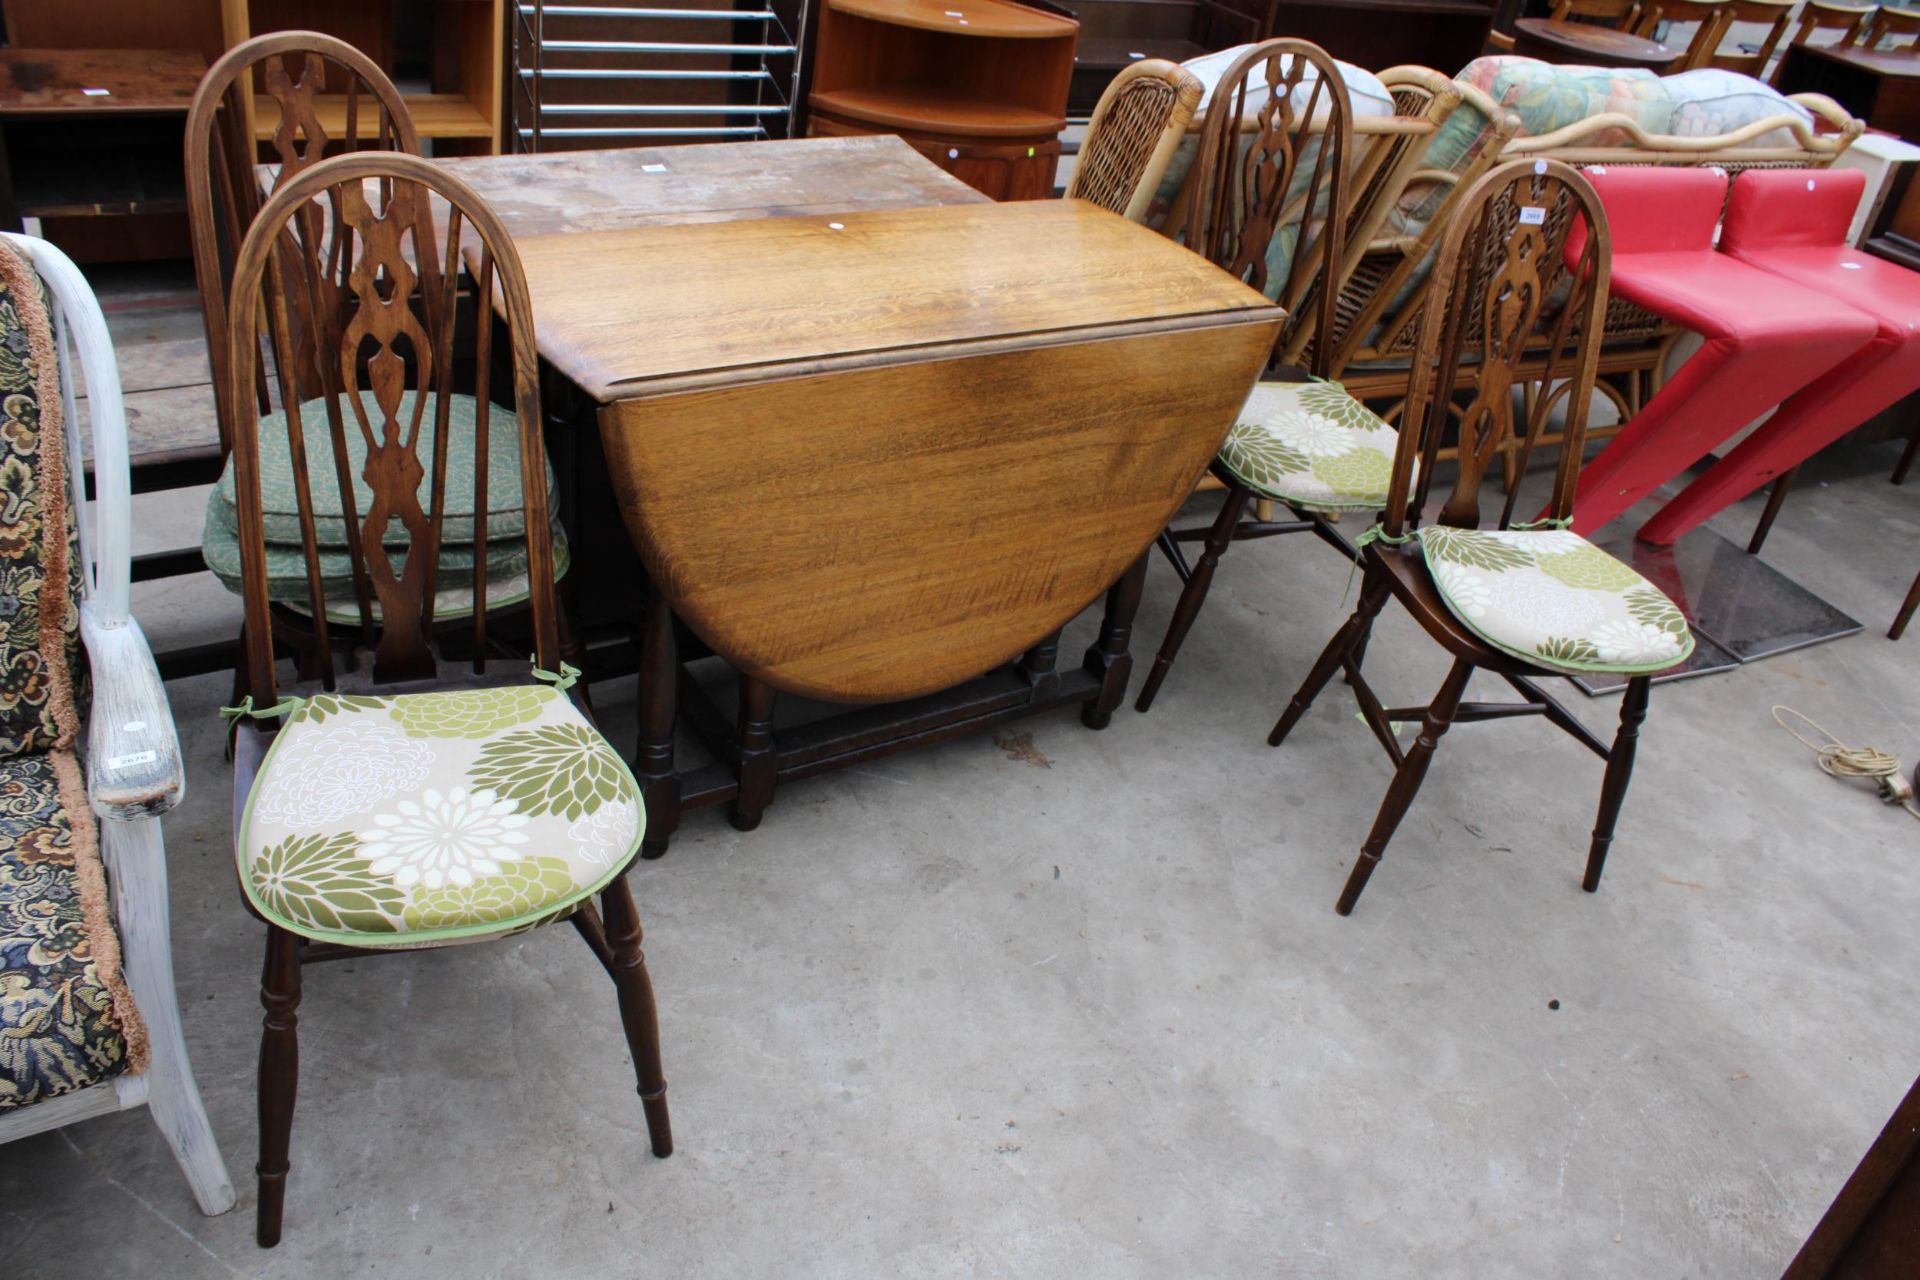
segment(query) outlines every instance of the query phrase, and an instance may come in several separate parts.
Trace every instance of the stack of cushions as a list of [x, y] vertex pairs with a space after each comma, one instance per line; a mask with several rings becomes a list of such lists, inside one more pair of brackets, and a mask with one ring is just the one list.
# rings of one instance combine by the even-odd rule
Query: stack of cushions
[[[496, 403], [489, 412], [486, 519], [486, 578], [489, 609], [525, 601], [529, 593], [527, 541], [517, 416]], [[476, 401], [469, 395], [450, 396], [442, 544], [436, 584], [436, 616], [456, 616], [470, 611], [476, 576]], [[310, 606], [305, 557], [285, 416], [277, 411], [259, 418], [262, 511], [270, 599], [306, 611]], [[358, 620], [349, 549], [349, 531], [338, 487], [325, 401], [317, 398], [299, 406], [328, 620], [351, 622]], [[235, 594], [243, 590], [233, 467], [231, 459], [209, 498], [203, 530], [203, 556], [211, 571]], [[364, 518], [374, 494], [362, 475], [367, 449], [354, 412], [343, 399], [342, 412], [357, 514]], [[419, 506], [431, 515], [431, 469], [435, 435], [435, 396], [428, 392], [416, 451], [425, 471], [418, 487]], [[385, 542], [393, 552], [395, 575], [403, 571], [410, 535], [397, 518], [390, 522]], [[550, 518], [556, 578], [565, 573], [571, 557], [557, 518]], [[415, 392], [404, 392], [397, 418], [403, 425], [411, 421]], [[558, 510], [551, 463], [547, 465], [548, 512]], [[364, 393], [371, 422], [380, 422], [370, 394]]]
[[[1664, 77], [1648, 70], [1553, 65], [1528, 58], [1502, 55], [1479, 58], [1460, 71], [1455, 80], [1479, 89], [1521, 120], [1516, 137], [1538, 137], [1600, 114], [1625, 114], [1649, 134], [1685, 137], [1710, 137], [1729, 133], [1755, 121], [1783, 115], [1799, 119], [1812, 129], [1813, 114], [1759, 80], [1729, 70], [1706, 68]], [[1426, 167], [1456, 174], [1464, 171], [1489, 142], [1492, 121], [1470, 102], [1463, 102], [1434, 138], [1425, 158]], [[1421, 231], [1453, 188], [1435, 180], [1410, 182], [1389, 219], [1389, 233], [1412, 236]], [[1788, 147], [1796, 144], [1790, 130], [1781, 129], [1750, 140], [1748, 147]], [[1582, 145], [1600, 147], [1631, 144], [1622, 130], [1603, 130], [1582, 141]]]

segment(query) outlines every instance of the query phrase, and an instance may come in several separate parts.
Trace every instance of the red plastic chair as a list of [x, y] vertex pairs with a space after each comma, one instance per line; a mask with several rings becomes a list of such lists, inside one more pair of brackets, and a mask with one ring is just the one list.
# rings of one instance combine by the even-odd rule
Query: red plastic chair
[[[1874, 337], [1878, 326], [1869, 315], [1816, 289], [1804, 287], [1714, 250], [1714, 232], [1725, 202], [1728, 178], [1718, 170], [1649, 168], [1589, 169], [1587, 174], [1604, 203], [1614, 239], [1613, 293], [1705, 338], [1705, 346], [1682, 366], [1583, 472], [1573, 513], [1574, 529], [1584, 535], [1610, 522], [1735, 433], [1859, 350]], [[1578, 253], [1585, 240], [1584, 227], [1568, 238], [1567, 253]]]
[[1720, 242], [1722, 252], [1779, 278], [1839, 300], [1867, 315], [1878, 326], [1871, 341], [1788, 400], [1775, 414], [1661, 510], [1637, 534], [1643, 542], [1670, 544], [1718, 511], [1798, 464], [1920, 386], [1920, 274], [1847, 247], [1847, 231], [1864, 192], [1865, 174], [1846, 170], [1757, 170], [1742, 174], [1734, 183]]

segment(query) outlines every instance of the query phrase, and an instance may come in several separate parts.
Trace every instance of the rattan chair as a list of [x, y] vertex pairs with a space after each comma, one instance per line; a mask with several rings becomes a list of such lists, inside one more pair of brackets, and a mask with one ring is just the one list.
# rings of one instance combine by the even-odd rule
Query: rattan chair
[[1183, 67], [1163, 59], [1146, 59], [1127, 66], [1113, 78], [1093, 111], [1066, 195], [1093, 203], [1134, 221], [1142, 221], [1205, 90], [1199, 79]]

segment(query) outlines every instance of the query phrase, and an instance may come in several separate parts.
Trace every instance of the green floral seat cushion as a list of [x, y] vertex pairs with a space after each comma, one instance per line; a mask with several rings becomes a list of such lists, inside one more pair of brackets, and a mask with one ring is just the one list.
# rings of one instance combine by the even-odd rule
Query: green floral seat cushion
[[1255, 492], [1303, 508], [1329, 510], [1355, 509], [1376, 510], [1384, 506], [1398, 439], [1396, 431], [1353, 398], [1337, 382], [1315, 381], [1298, 383], [1259, 383], [1253, 390], [1217, 456], [1224, 468]]
[[[489, 538], [524, 538], [525, 522], [518, 420], [513, 411], [495, 403], [489, 413], [487, 499]], [[273, 412], [259, 418], [261, 493], [265, 540], [299, 546], [302, 540], [291, 461], [292, 455], [283, 412]], [[471, 395], [450, 395], [446, 488], [447, 510], [441, 536], [448, 542], [474, 542], [474, 499], [476, 475], [476, 401]], [[346, 548], [349, 537], [334, 466], [331, 432], [322, 397], [301, 403], [300, 418], [307, 456], [317, 539], [320, 546]], [[343, 395], [342, 414], [357, 512], [367, 512], [373, 492], [362, 476], [367, 450], [355, 416]], [[423, 475], [417, 493], [422, 510], [431, 514], [430, 462], [435, 442], [434, 394], [427, 392], [417, 453], [430, 474]], [[231, 459], [208, 500], [225, 508], [227, 519], [235, 523], [236, 490]], [[403, 392], [398, 419], [403, 425], [410, 422], [416, 391]], [[409, 537], [397, 519], [390, 525], [389, 540], [403, 545]], [[374, 431], [380, 430], [371, 393], [362, 392]], [[546, 475], [550, 500], [557, 487], [550, 461]]]
[[[33, 754], [0, 761], [0, 1112], [80, 1090], [124, 1072], [130, 1059], [126, 1021], [91, 943], [74, 848], [73, 817], [62, 800], [60, 783], [50, 754]], [[83, 811], [79, 820], [91, 824], [92, 815]]]
[[621, 874], [641, 841], [645, 820], [638, 787], [626, 765], [568, 698], [547, 684], [388, 696], [319, 695], [305, 700], [273, 742], [248, 798], [236, 849], [243, 890], [264, 919], [305, 937], [367, 947], [402, 948], [503, 936], [558, 918]]
[[[524, 538], [489, 539], [487, 551], [489, 609], [524, 601], [529, 595], [528, 550]], [[243, 592], [239, 539], [229, 513], [210, 501], [203, 524], [202, 553], [207, 566], [231, 592]], [[471, 543], [449, 543], [441, 547], [439, 580], [436, 585], [436, 616], [456, 616], [469, 610], [474, 579], [475, 549]], [[290, 545], [267, 542], [268, 598], [303, 610], [310, 605], [304, 554], [298, 543]], [[322, 584], [329, 620], [358, 621], [349, 553], [343, 549], [320, 552]], [[557, 519], [550, 527], [556, 580], [565, 575], [570, 565], [570, 548]], [[395, 573], [403, 571], [405, 551], [395, 557]]]
[[1682, 614], [1666, 595], [1636, 571], [1569, 530], [1482, 530], [1427, 526], [1418, 531], [1425, 562], [1449, 610], [1469, 629], [1495, 648], [1543, 666], [1575, 672], [1653, 673], [1671, 668], [1691, 654], [1695, 641]]

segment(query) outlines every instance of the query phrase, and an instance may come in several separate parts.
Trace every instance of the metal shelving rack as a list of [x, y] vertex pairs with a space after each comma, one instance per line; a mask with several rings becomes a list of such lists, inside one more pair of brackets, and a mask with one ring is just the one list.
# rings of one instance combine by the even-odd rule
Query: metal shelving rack
[[[770, 0], [734, 0], [745, 7], [670, 8], [604, 3], [587, 5], [523, 0], [513, 4], [509, 139], [514, 151], [665, 142], [792, 137], [795, 103], [802, 70], [802, 50]], [[801, 0], [792, 21], [796, 32], [803, 27], [807, 0]]]

